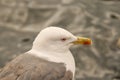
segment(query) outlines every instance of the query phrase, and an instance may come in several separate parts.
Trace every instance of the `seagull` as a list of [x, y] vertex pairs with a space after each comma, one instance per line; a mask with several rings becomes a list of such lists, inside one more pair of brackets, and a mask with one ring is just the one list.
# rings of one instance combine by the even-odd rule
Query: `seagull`
[[0, 71], [0, 80], [74, 80], [75, 70], [75, 61], [73, 56], [69, 49], [72, 45], [78, 45], [76, 44], [86, 45], [90, 45], [92, 42], [92, 40], [88, 38], [82, 37], [77, 37], [73, 35], [73, 34], [66, 30], [62, 28], [51, 26], [52, 27], [48, 27], [40, 31], [40, 32], [35, 39], [32, 46], [31, 50], [28, 51], [23, 54], [20, 55], [4, 66]]

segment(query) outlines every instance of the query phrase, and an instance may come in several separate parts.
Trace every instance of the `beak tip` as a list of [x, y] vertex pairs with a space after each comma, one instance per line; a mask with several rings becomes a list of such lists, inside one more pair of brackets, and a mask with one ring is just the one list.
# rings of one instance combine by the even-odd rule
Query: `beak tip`
[[92, 44], [92, 40], [90, 39], [89, 39], [83, 43], [85, 44], [83, 45], [91, 45]]

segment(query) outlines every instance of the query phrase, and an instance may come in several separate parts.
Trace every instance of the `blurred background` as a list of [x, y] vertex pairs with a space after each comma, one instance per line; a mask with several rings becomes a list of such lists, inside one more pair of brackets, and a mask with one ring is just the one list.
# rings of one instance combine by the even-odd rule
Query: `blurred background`
[[61, 27], [68, 30], [74, 34], [75, 35], [83, 36], [91, 38], [93, 41], [93, 45], [91, 46], [76, 46], [72, 48], [71, 49], [76, 61], [76, 77], [75, 75], [76, 80], [120, 80], [120, 0], [0, 0], [0, 66], [1, 68], [8, 62], [17, 56], [31, 49], [32, 43], [34, 39], [37, 35], [40, 30], [46, 27], [51, 26], [56, 26]]

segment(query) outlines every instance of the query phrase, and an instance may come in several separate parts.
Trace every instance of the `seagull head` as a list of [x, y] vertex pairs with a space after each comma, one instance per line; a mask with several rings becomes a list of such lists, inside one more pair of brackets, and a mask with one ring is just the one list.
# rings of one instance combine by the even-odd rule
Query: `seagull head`
[[33, 49], [41, 50], [52, 51], [56, 51], [60, 52], [64, 51], [68, 51], [71, 46], [74, 45], [79, 45], [77, 44], [86, 45], [90, 45], [92, 43], [91, 39], [83, 37], [77, 37], [73, 35], [73, 34], [66, 30], [62, 28], [56, 27], [48, 27], [42, 30], [41, 31], [36, 38], [33, 43]]

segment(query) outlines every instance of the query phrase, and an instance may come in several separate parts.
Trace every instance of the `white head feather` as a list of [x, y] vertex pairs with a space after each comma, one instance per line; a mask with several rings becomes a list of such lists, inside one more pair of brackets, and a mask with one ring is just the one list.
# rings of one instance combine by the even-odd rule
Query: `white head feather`
[[72, 34], [66, 30], [62, 29], [63, 28], [53, 27], [50, 27], [43, 29], [38, 35], [35, 40], [34, 40], [32, 49], [30, 50], [30, 54], [32, 54], [48, 60], [50, 61], [57, 62], [62, 62], [66, 64], [66, 69], [71, 71], [73, 72], [73, 76], [74, 76], [75, 70], [75, 62], [73, 57], [69, 49], [72, 44], [71, 42], [77, 40], [77, 38]]

